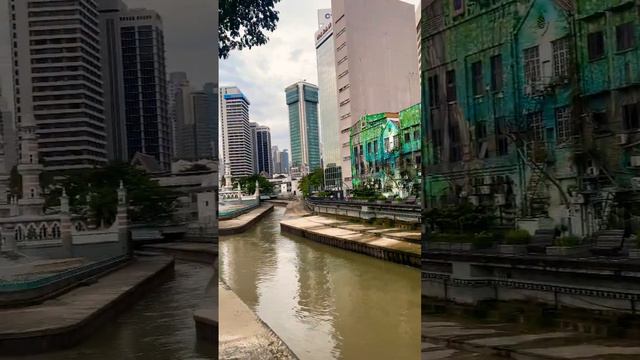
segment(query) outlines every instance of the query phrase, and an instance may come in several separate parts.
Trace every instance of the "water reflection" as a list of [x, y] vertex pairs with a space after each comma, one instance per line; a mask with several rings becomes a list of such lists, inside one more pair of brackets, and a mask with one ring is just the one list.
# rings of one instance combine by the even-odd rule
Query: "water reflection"
[[356, 254], [280, 233], [279, 221], [284, 215], [284, 209], [276, 208], [273, 213], [251, 230], [242, 234], [221, 238], [220, 247], [221, 277], [285, 342], [302, 359], [420, 359], [420, 274], [418, 270]]
[[193, 317], [193, 311], [210, 298], [205, 298], [205, 285], [214, 283], [213, 269], [209, 266], [194, 263], [176, 262], [174, 279], [146, 295], [144, 299], [114, 321], [106, 325], [84, 342], [67, 351], [17, 358], [27, 360], [92, 360], [137, 359], [169, 360], [186, 359], [192, 360], [205, 359], [217, 359], [217, 347], [197, 342]]

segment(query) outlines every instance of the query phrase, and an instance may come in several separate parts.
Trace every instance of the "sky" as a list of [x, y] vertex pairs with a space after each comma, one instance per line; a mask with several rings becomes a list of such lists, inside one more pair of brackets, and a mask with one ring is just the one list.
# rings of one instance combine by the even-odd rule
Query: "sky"
[[[331, 0], [284, 0], [276, 6], [280, 13], [280, 19], [277, 29], [269, 35], [270, 41], [266, 45], [248, 50], [232, 52], [229, 58], [220, 61], [220, 86], [238, 86], [250, 101], [250, 121], [271, 127], [272, 145], [277, 145], [280, 150], [290, 148], [288, 122], [288, 112], [285, 101], [284, 88], [302, 79], [317, 85], [315, 42], [314, 35], [318, 28], [317, 10], [331, 8]], [[418, 5], [421, 0], [406, 0], [406, 2]]]
[[[123, 0], [131, 8], [149, 8], [157, 11], [163, 19], [166, 53], [167, 73], [175, 71], [185, 71], [194, 86], [200, 87], [207, 82], [215, 82], [217, 78], [217, 56], [218, 52], [217, 41], [217, 9], [213, 0], [190, 0], [186, 1], [168, 0]], [[3, 94], [10, 106], [12, 102], [11, 75], [11, 53], [9, 41], [8, 0], [0, 0], [0, 76]]]

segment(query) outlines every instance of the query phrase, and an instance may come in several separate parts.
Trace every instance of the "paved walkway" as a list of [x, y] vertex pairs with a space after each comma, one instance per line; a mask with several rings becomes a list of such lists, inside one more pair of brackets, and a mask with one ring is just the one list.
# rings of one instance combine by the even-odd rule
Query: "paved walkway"
[[265, 203], [253, 210], [249, 212], [232, 219], [219, 221], [219, 235], [228, 235], [241, 232], [245, 230], [249, 226], [253, 223], [258, 220], [267, 213], [273, 210], [274, 205]]
[[505, 324], [478, 324], [472, 325], [459, 322], [440, 319], [436, 317], [423, 316], [422, 329], [422, 360], [457, 359], [545, 359], [563, 360], [568, 359], [597, 359], [601, 360], [626, 359], [640, 359], [640, 344], [636, 341], [626, 340], [605, 339], [579, 333], [564, 331], [554, 331], [531, 333], [516, 333], [511, 325]]
[[270, 328], [263, 323], [240, 298], [223, 283], [220, 283], [218, 288], [220, 305], [220, 311], [219, 358], [231, 360], [249, 359], [260, 360], [298, 359], [295, 356]]
[[371, 225], [359, 224], [324, 216], [310, 216], [300, 218], [288, 219], [281, 222], [282, 224], [307, 231], [330, 237], [337, 237], [348, 240], [378, 247], [401, 251], [416, 255], [421, 255], [421, 244], [414, 241], [420, 238], [420, 231], [410, 231], [405, 229], [395, 228], [384, 228], [379, 226]]
[[59, 333], [68, 330], [90, 319], [106, 307], [129, 292], [173, 262], [172, 258], [162, 257], [137, 258], [123, 268], [101, 278], [91, 286], [79, 287], [67, 293], [38, 305], [12, 309], [0, 309], [0, 339], [15, 337], [25, 337], [50, 333]]

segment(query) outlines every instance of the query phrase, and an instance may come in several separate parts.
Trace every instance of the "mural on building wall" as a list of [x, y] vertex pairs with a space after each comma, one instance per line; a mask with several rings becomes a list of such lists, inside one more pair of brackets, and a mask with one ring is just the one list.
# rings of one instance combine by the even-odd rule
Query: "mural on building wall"
[[624, 228], [628, 231], [640, 224], [640, 209], [636, 209], [640, 179], [640, 29], [637, 2], [621, 0], [534, 0], [456, 1], [432, 0], [422, 9], [422, 55], [423, 109], [422, 113], [424, 192], [426, 209], [464, 202], [488, 206], [499, 211], [507, 223], [515, 226], [520, 219], [552, 219], [554, 224], [567, 226], [573, 235], [587, 235], [605, 228]]
[[352, 182], [354, 189], [367, 188], [378, 190], [388, 196], [406, 197], [417, 194], [420, 180], [421, 162], [420, 137], [420, 103], [396, 113], [383, 113], [363, 116], [351, 129], [350, 134], [351, 162], [353, 178]]

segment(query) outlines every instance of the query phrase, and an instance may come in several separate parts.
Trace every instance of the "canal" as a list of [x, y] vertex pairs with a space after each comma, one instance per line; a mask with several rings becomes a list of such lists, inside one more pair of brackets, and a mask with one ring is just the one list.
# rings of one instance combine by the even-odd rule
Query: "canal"
[[37, 360], [90, 360], [139, 359], [170, 360], [185, 359], [192, 360], [217, 359], [217, 347], [199, 342], [196, 339], [193, 311], [205, 300], [205, 289], [217, 285], [212, 267], [201, 264], [175, 261], [175, 278], [147, 294], [144, 298], [131, 308], [103, 327], [79, 345], [69, 350], [32, 356], [14, 357], [10, 359]]
[[220, 277], [302, 360], [339, 359], [420, 359], [421, 304], [419, 270], [316, 243], [306, 239], [280, 233], [279, 221], [286, 216], [283, 208], [276, 207], [273, 212], [246, 233], [220, 238]]

